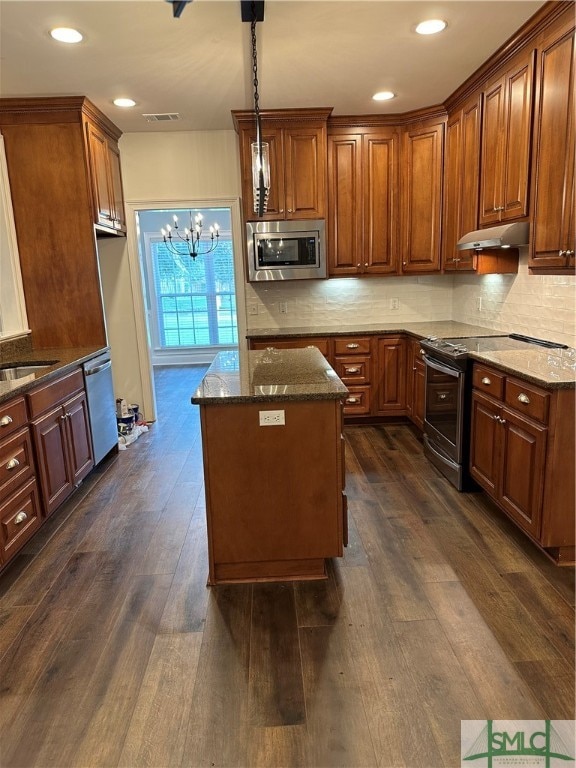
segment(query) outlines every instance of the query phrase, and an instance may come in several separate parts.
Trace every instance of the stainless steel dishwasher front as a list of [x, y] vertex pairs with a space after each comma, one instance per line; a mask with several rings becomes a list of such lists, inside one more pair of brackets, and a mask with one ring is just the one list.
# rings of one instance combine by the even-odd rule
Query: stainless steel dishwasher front
[[115, 399], [113, 386], [111, 362], [109, 353], [105, 353], [90, 360], [83, 365], [93, 445], [94, 459], [96, 465], [118, 444], [117, 426], [115, 408]]

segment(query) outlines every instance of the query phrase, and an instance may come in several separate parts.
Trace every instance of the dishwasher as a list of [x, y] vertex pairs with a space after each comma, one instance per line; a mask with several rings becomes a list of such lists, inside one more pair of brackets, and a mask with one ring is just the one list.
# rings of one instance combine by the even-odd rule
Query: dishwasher
[[113, 386], [111, 362], [109, 353], [104, 353], [84, 363], [83, 367], [93, 445], [94, 461], [97, 465], [118, 443], [117, 426], [115, 408], [115, 399]]

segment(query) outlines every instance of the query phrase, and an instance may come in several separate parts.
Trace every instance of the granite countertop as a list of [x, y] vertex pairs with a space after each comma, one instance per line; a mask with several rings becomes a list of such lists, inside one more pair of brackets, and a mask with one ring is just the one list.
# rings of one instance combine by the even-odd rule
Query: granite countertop
[[321, 353], [315, 348], [300, 349], [222, 352], [217, 355], [191, 399], [192, 403], [206, 405], [254, 402], [270, 402], [341, 399], [347, 395], [348, 391]]
[[255, 329], [246, 332], [247, 339], [264, 339], [268, 337], [280, 337], [293, 338], [311, 336], [334, 336], [347, 335], [408, 333], [417, 337], [422, 338], [432, 335], [442, 338], [462, 338], [476, 336], [502, 336], [505, 332], [469, 324], [446, 320], [414, 323], [375, 323], [354, 325], [299, 327]]
[[[576, 388], [576, 349], [550, 349], [527, 344], [525, 350], [487, 351], [468, 353], [472, 359], [492, 365], [508, 373], [538, 385], [553, 389], [562, 388]], [[506, 332], [454, 321], [431, 321], [417, 323], [379, 324], [375, 323], [350, 326], [326, 326], [258, 329], [246, 332], [247, 338], [263, 340], [269, 337], [279, 337], [294, 338], [310, 336], [327, 336], [408, 333], [420, 339], [433, 335], [442, 338], [498, 337], [507, 335]]]
[[0, 403], [9, 399], [16, 395], [23, 394], [40, 384], [46, 383], [89, 360], [99, 354], [109, 350], [108, 346], [101, 347], [97, 346], [69, 348], [64, 349], [58, 348], [24, 351], [7, 358], [0, 358], [0, 367], [31, 365], [37, 363], [54, 362], [50, 366], [39, 371], [20, 378], [6, 381], [0, 381]]

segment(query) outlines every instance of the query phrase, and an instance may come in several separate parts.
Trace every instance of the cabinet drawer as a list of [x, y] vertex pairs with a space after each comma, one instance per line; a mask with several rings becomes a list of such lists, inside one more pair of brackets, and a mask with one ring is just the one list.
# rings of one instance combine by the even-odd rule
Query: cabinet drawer
[[34, 474], [34, 464], [32, 454], [32, 447], [29, 429], [26, 428], [0, 443], [0, 502], [14, 490]]
[[370, 382], [370, 356], [335, 357], [335, 370], [340, 379], [347, 384], [366, 384]]
[[262, 350], [267, 348], [284, 349], [289, 349], [304, 348], [312, 346], [316, 347], [327, 358], [329, 354], [329, 340], [325, 338], [293, 338], [285, 339], [271, 338], [267, 340], [250, 341], [250, 349], [257, 350]]
[[39, 502], [37, 493], [36, 482], [33, 478], [26, 486], [7, 499], [0, 507], [0, 541], [3, 551], [5, 561], [11, 558], [13, 554], [19, 550], [37, 530], [41, 523]]
[[27, 423], [27, 415], [26, 404], [24, 398], [19, 398], [0, 405], [0, 441], [6, 436], [13, 433]]
[[492, 369], [487, 368], [481, 365], [474, 365], [473, 374], [473, 386], [477, 389], [489, 394], [501, 400], [504, 395], [504, 386], [505, 376], [497, 373]]
[[339, 337], [335, 338], [334, 347], [335, 355], [355, 355], [370, 354], [371, 347], [370, 346], [370, 337]]
[[365, 415], [370, 413], [370, 402], [371, 386], [361, 386], [357, 387], [353, 386], [348, 388], [350, 392], [344, 401], [343, 413], [346, 415]]
[[506, 404], [520, 413], [534, 419], [546, 424], [548, 420], [548, 414], [550, 395], [545, 391], [534, 387], [520, 380], [507, 378], [505, 388], [505, 400]]
[[84, 381], [83, 374], [81, 369], [77, 369], [71, 373], [49, 383], [35, 390], [28, 395], [28, 402], [32, 419], [34, 418], [68, 398], [68, 397], [84, 388]]

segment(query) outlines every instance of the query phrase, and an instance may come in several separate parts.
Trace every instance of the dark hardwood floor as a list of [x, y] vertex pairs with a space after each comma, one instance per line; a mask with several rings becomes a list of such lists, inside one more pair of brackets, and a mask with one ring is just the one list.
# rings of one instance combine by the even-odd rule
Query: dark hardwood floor
[[261, 584], [206, 588], [207, 560], [199, 413], [188, 401], [203, 370], [164, 368], [155, 374], [160, 418], [136, 443], [90, 475], [73, 499], [53, 517], [0, 578], [0, 763], [1, 767], [82, 768], [90, 766], [185, 766], [345, 767], [460, 766], [460, 720], [465, 719], [574, 719], [574, 572], [551, 565], [482, 494], [458, 494], [424, 459], [417, 433], [408, 425], [345, 428], [351, 542], [343, 559], [329, 563], [329, 579], [319, 582]]

